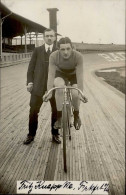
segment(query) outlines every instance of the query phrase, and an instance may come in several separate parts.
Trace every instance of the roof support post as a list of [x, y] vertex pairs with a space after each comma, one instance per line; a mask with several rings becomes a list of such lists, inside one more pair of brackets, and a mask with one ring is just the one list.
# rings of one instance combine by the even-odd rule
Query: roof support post
[[32, 41], [31, 35], [31, 31], [29, 34], [30, 44], [31, 46], [31, 39]]
[[38, 36], [38, 32], [35, 32], [36, 38], [36, 48], [38, 45], [38, 39], [37, 41]]
[[27, 29], [25, 25], [24, 27], [25, 39], [25, 53], [27, 53]]
[[2, 61], [2, 24], [1, 11], [0, 14], [0, 61]]
[[21, 36], [21, 46], [22, 44], [22, 34]]

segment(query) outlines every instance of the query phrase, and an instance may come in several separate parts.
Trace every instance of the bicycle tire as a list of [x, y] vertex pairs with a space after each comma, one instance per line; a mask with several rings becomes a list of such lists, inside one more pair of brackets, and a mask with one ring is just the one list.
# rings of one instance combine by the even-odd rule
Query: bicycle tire
[[67, 104], [67, 120], [68, 128], [68, 132], [69, 140], [71, 140], [71, 108], [70, 104]]
[[62, 117], [63, 131], [63, 155], [64, 167], [64, 171], [67, 172], [67, 164], [66, 149], [66, 133], [68, 129], [68, 125], [67, 114], [66, 115], [67, 111], [67, 106], [65, 102], [63, 105], [62, 113]]
[[68, 88], [68, 97], [67, 95], [69, 103], [68, 105], [67, 103], [67, 108], [68, 122], [69, 136], [69, 140], [71, 140], [71, 127], [74, 125], [70, 122], [73, 122], [71, 121], [72, 113], [72, 99], [71, 92]]

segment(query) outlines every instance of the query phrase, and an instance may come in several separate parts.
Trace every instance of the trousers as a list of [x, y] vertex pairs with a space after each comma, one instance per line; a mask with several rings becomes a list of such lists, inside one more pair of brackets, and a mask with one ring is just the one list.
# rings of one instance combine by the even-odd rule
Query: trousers
[[[35, 136], [36, 134], [37, 129], [38, 125], [38, 115], [43, 102], [43, 100], [41, 96], [36, 96], [38, 95], [31, 94], [30, 104], [29, 119], [29, 134], [27, 135]], [[51, 115], [51, 131], [52, 135], [57, 135], [58, 133], [58, 129], [54, 129], [54, 126], [53, 128], [55, 121], [56, 123], [57, 117], [57, 112], [55, 99], [54, 94], [50, 100], [51, 110], [52, 114]]]

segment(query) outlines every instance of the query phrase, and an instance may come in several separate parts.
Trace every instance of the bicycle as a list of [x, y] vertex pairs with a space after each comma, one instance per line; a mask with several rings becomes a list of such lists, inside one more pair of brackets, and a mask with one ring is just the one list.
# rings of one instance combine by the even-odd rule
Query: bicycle
[[[71, 125], [72, 127], [71, 120], [73, 110], [72, 103], [72, 98], [71, 89], [77, 90], [81, 95], [81, 100], [84, 104], [85, 103], [88, 101], [87, 98], [86, 98], [81, 90], [75, 87], [71, 87], [69, 84], [69, 86], [59, 87], [55, 87], [49, 90], [46, 95], [48, 97], [51, 92], [55, 90], [62, 89], [64, 89], [64, 100], [62, 104], [63, 104], [62, 111], [62, 124], [61, 128], [63, 131], [63, 153], [64, 167], [64, 171], [67, 172], [67, 166], [66, 149], [66, 137], [69, 137], [69, 140], [71, 140]], [[47, 101], [50, 99], [46, 99], [43, 101]]]

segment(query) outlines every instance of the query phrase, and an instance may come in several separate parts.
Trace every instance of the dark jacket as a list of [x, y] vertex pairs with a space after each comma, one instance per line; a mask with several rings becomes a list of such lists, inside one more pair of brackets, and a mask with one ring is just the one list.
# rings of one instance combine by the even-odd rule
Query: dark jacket
[[[48, 65], [49, 65], [46, 59], [45, 58], [45, 45], [42, 45], [42, 46], [35, 48], [30, 61], [27, 73], [27, 84], [31, 82], [33, 82], [33, 88], [32, 93], [39, 96], [43, 96], [45, 92], [47, 89], [47, 85], [48, 69]], [[52, 51], [52, 52], [58, 49], [56, 47], [54, 44]]]

